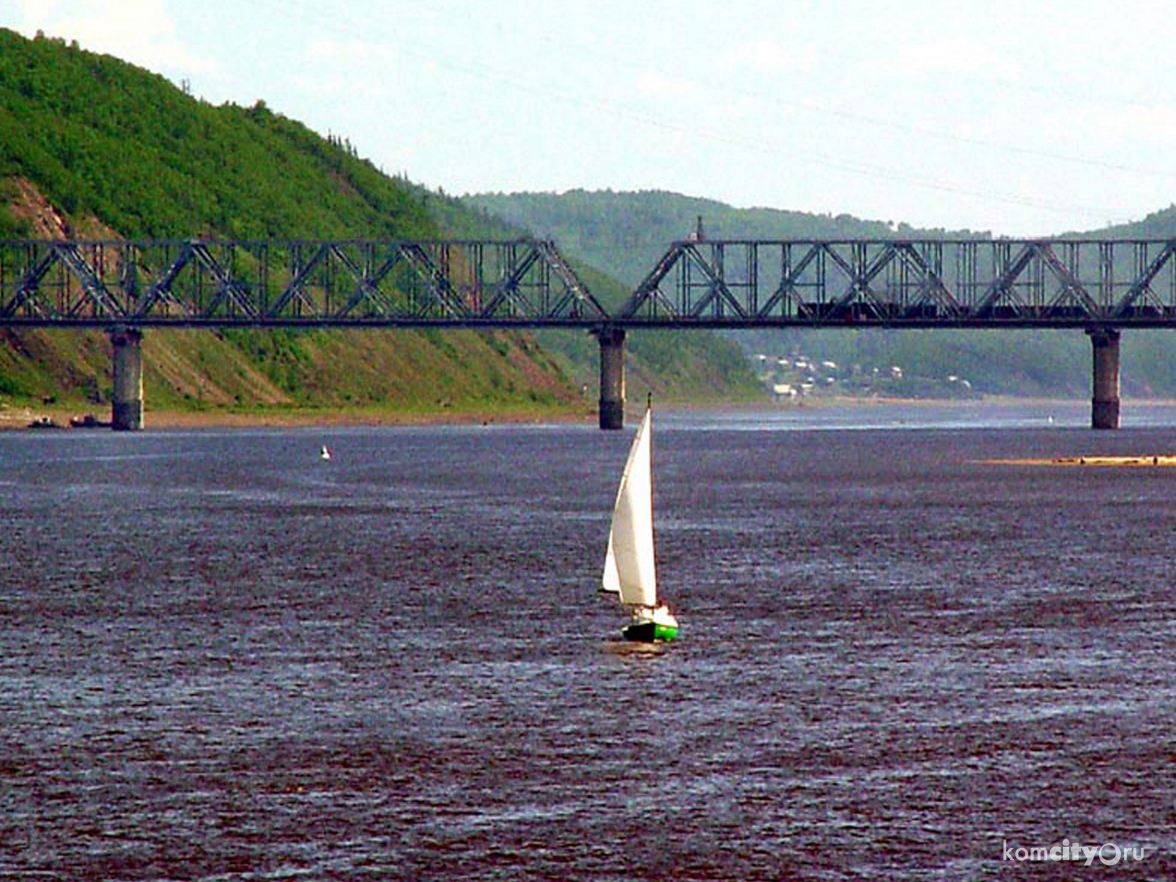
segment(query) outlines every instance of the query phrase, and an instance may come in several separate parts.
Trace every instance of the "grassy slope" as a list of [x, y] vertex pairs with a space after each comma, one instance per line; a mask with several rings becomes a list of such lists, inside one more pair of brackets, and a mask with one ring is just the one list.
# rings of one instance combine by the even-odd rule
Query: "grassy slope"
[[[163, 78], [111, 58], [81, 51], [54, 40], [28, 40], [0, 28], [0, 237], [25, 237], [303, 237], [434, 238], [452, 233], [445, 221], [496, 228], [465, 210], [436, 210], [438, 198], [404, 181], [389, 178], [341, 144], [329, 141], [264, 107], [213, 106], [192, 99]], [[584, 401], [556, 360], [539, 349], [528, 335], [465, 332], [263, 331], [149, 331], [145, 336], [145, 382], [148, 408], [321, 408], [439, 413], [460, 409], [523, 413], [584, 412]], [[86, 399], [109, 394], [110, 346], [101, 332], [0, 331], [0, 402], [22, 403], [52, 396], [93, 408]]]

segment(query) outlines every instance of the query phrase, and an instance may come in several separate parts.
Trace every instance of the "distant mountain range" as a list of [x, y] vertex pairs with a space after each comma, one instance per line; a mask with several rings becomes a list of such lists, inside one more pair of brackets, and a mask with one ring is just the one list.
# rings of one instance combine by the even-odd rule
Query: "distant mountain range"
[[[565, 252], [634, 288], [655, 265], [671, 241], [685, 238], [700, 226], [711, 238], [882, 238], [896, 236], [990, 237], [988, 233], [967, 230], [921, 229], [878, 221], [864, 221], [845, 215], [817, 215], [764, 208], [740, 209], [715, 201], [660, 191], [624, 192], [575, 190], [564, 193], [476, 194], [461, 200], [488, 215], [553, 238]], [[975, 394], [1081, 397], [1090, 395], [1090, 345], [1082, 331], [1066, 330], [887, 330], [793, 329], [730, 333], [750, 357], [798, 355], [804, 360], [858, 367], [871, 376], [875, 368], [889, 377], [883, 392], [927, 396]], [[1124, 333], [1122, 349], [1122, 385], [1125, 396], [1176, 398], [1176, 336], [1166, 331], [1132, 331]], [[1176, 237], [1175, 205], [1135, 223], [1075, 235], [1153, 238]]]

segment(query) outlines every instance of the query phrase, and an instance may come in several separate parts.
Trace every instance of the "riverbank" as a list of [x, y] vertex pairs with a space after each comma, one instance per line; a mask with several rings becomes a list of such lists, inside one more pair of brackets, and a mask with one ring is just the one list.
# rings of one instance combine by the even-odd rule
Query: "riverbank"
[[430, 412], [231, 412], [201, 413], [166, 411], [149, 413], [146, 418], [148, 427], [161, 428], [234, 427], [265, 427], [415, 425], [470, 425], [500, 423], [532, 423], [589, 421], [597, 419], [595, 411], [574, 412], [565, 411], [462, 410]]
[[[147, 410], [145, 417], [146, 429], [238, 427], [242, 428], [323, 426], [480, 424], [596, 421], [596, 410], [586, 405], [582, 408], [448, 409], [432, 411], [403, 411], [327, 409], [275, 409], [178, 411], [174, 410]], [[75, 406], [56, 404], [37, 406], [0, 404], [0, 431], [28, 429], [34, 420], [48, 420], [62, 428], [70, 428], [70, 420], [91, 413], [99, 420], [110, 420], [108, 409], [93, 408], [84, 411]]]
[[[578, 422], [595, 423], [598, 417], [595, 402], [585, 401], [577, 407], [483, 408], [450, 408], [421, 411], [397, 411], [374, 409], [260, 408], [236, 410], [147, 410], [145, 427], [164, 429], [212, 427], [273, 427], [392, 425], [469, 425], [503, 423]], [[841, 408], [883, 409], [890, 408], [957, 408], [961, 410], [1014, 405], [1040, 407], [1046, 415], [1051, 409], [1089, 404], [1081, 399], [1020, 398], [1012, 396], [988, 396], [981, 399], [925, 399], [831, 396], [793, 402], [731, 403], [718, 401], [692, 402], [672, 401], [659, 404], [661, 412], [684, 412], [741, 413], [771, 411], [787, 412]], [[13, 405], [0, 402], [0, 431], [26, 429], [34, 420], [47, 419], [66, 429], [71, 419], [91, 413], [99, 420], [109, 420], [108, 408], [75, 404]], [[1176, 406], [1176, 401], [1164, 399], [1123, 399], [1123, 411]], [[643, 403], [631, 400], [627, 409], [627, 422], [638, 420]]]

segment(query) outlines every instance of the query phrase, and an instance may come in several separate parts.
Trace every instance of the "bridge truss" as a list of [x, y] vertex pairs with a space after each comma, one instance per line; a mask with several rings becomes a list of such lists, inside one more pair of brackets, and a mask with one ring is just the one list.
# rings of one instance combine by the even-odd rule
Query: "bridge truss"
[[253, 242], [204, 241], [53, 241], [27, 240], [0, 242], [0, 326], [110, 327], [115, 326], [328, 326], [351, 327], [599, 325], [610, 318], [551, 242], [527, 239], [511, 241], [316, 241], [272, 240]]
[[694, 240], [674, 242], [613, 320], [625, 326], [716, 327], [804, 326], [975, 327], [1176, 327], [1176, 240], [877, 240], [809, 241]]
[[529, 239], [506, 241], [123, 241], [25, 240], [0, 242], [0, 326], [115, 327], [208, 326], [467, 327], [580, 327], [584, 328], [826, 326], [953, 327], [1176, 327], [1176, 240], [1092, 240], [1067, 238], [1044, 240], [975, 239], [806, 241], [710, 240], [674, 242], [618, 312], [606, 312], [551, 242]]

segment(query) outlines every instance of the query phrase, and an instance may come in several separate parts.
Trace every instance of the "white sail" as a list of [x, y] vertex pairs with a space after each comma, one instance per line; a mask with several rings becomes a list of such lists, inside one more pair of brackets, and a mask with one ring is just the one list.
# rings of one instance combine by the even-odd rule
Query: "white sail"
[[612, 529], [610, 531], [602, 580], [601, 590], [608, 593], [620, 594], [620, 584], [613, 546]]
[[651, 411], [647, 409], [633, 442], [616, 497], [602, 582], [603, 590], [618, 592], [622, 603], [653, 607], [657, 602], [656, 577], [653, 531], [651, 452]]

